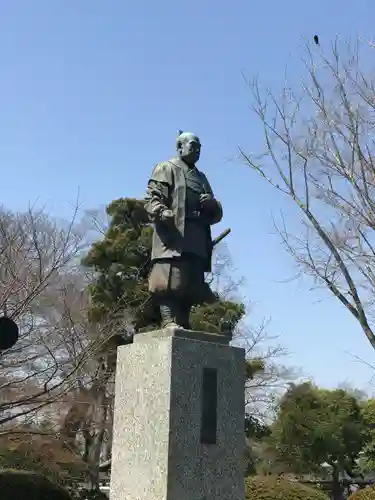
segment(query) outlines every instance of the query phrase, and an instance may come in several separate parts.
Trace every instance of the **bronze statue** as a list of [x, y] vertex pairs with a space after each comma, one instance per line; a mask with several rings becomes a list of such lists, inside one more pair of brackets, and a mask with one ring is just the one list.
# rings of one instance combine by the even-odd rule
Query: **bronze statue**
[[177, 156], [166, 162], [157, 164], [153, 170], [148, 183], [145, 207], [154, 226], [152, 253], [152, 267], [149, 279], [149, 289], [160, 308], [163, 327], [172, 326], [190, 329], [189, 319], [191, 307], [198, 304], [214, 302], [217, 298], [203, 278], [205, 273], [210, 271], [213, 245], [210, 226], [221, 221], [223, 214], [220, 202], [216, 200], [206, 176], [195, 167], [200, 157], [201, 145], [199, 138], [192, 133], [182, 132], [177, 139]]

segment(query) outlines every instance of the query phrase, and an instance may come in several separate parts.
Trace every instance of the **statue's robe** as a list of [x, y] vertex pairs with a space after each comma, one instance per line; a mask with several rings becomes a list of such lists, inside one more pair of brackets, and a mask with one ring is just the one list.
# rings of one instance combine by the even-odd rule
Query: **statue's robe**
[[[153, 263], [149, 281], [149, 289], [152, 294], [168, 294], [195, 304], [213, 300], [213, 294], [209, 287], [204, 281], [204, 273], [211, 271], [212, 252], [211, 225], [220, 222], [223, 214], [221, 205], [217, 200], [215, 208], [211, 213], [200, 209], [200, 196], [206, 193], [214, 197], [212, 189], [205, 175], [194, 167], [190, 167], [177, 157], [166, 162], [159, 163], [153, 170], [148, 183], [145, 207], [154, 226], [151, 258]], [[164, 222], [160, 219], [162, 212], [167, 209], [171, 210], [175, 216], [172, 224]]]

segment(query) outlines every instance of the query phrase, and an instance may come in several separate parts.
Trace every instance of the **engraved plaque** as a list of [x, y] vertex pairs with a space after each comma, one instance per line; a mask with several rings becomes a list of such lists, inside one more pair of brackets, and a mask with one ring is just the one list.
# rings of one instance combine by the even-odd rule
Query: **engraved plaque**
[[202, 393], [201, 425], [201, 434], [200, 439], [202, 444], [216, 444], [217, 434], [217, 406], [218, 378], [217, 369], [211, 368], [203, 368]]

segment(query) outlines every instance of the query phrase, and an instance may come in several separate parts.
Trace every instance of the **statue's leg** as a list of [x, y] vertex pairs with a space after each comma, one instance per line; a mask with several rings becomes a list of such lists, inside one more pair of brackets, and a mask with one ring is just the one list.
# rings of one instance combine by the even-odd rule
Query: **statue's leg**
[[160, 261], [155, 261], [152, 268], [149, 278], [149, 290], [153, 297], [155, 304], [159, 307], [161, 319], [161, 327], [163, 328], [169, 326], [177, 326], [176, 321], [175, 305], [173, 300], [171, 300], [171, 295], [170, 278], [174, 261], [167, 259]]
[[191, 329], [190, 322], [190, 313], [191, 307], [188, 303], [184, 302], [180, 302], [178, 306], [178, 311], [177, 321], [178, 325], [185, 329]]
[[180, 259], [171, 259], [162, 261], [155, 262], [149, 279], [149, 289], [153, 293], [154, 299], [159, 306], [161, 318], [161, 327], [173, 326], [186, 329], [190, 329], [189, 319], [192, 300], [192, 292], [190, 288], [191, 277], [194, 266], [190, 260]]
[[161, 324], [161, 328], [165, 328], [169, 326], [178, 326], [176, 314], [176, 305], [173, 301], [166, 299], [165, 299], [160, 302], [160, 311], [162, 323]]
[[191, 306], [188, 304], [180, 300], [174, 300], [170, 298], [168, 299], [164, 299], [160, 304], [160, 310], [162, 322], [162, 328], [166, 327], [171, 326], [179, 327], [185, 329], [190, 329], [190, 322], [189, 324], [190, 312]]

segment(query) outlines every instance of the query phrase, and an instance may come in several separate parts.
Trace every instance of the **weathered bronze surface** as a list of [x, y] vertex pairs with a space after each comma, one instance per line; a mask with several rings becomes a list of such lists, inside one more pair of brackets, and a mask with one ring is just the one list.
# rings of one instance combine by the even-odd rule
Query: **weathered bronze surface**
[[149, 291], [160, 307], [163, 326], [178, 326], [186, 329], [190, 328], [189, 320], [190, 310], [193, 305], [212, 302], [216, 297], [204, 279], [205, 273], [211, 270], [213, 243], [211, 236], [211, 226], [221, 221], [223, 214], [220, 202], [215, 198], [211, 187], [205, 174], [196, 168], [196, 164], [200, 157], [201, 145], [199, 138], [192, 133], [182, 132], [177, 139], [177, 156], [165, 162], [157, 164], [153, 170], [148, 183], [145, 207], [154, 226], [152, 253], [152, 268], [149, 280]]

